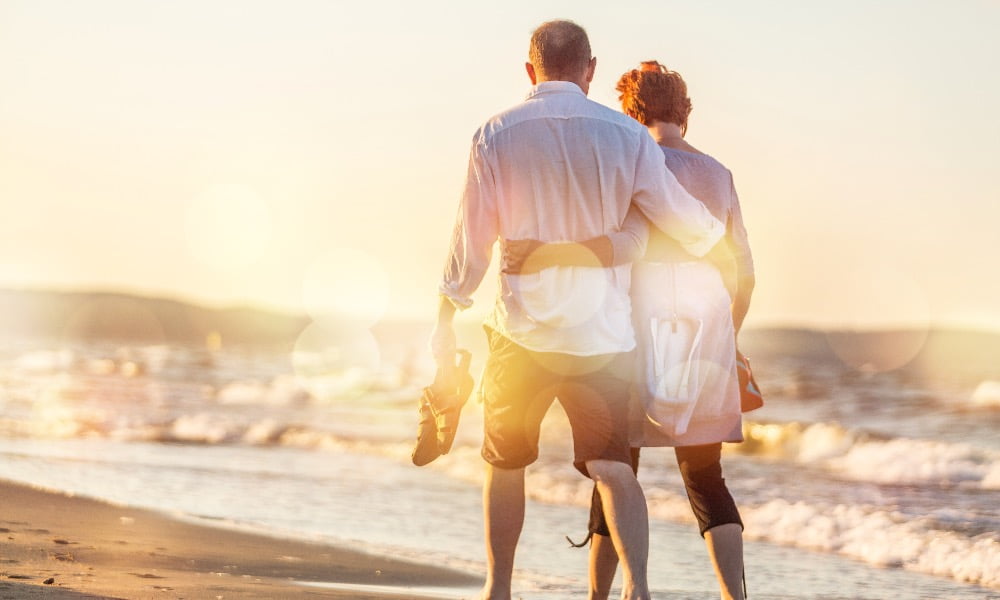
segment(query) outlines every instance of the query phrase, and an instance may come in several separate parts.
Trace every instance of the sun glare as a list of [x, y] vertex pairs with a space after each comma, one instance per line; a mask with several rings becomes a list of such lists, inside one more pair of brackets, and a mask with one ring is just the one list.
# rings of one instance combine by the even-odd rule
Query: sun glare
[[187, 209], [186, 238], [188, 250], [195, 259], [219, 271], [249, 268], [261, 258], [270, 246], [272, 235], [272, 215], [267, 203], [249, 186], [237, 184], [218, 184], [210, 187], [192, 200]]
[[385, 313], [389, 303], [389, 279], [385, 269], [380, 261], [366, 252], [352, 248], [339, 248], [327, 252], [314, 260], [306, 270], [303, 283], [303, 304], [308, 315], [317, 320], [349, 318], [359, 325], [370, 326], [379, 320]]

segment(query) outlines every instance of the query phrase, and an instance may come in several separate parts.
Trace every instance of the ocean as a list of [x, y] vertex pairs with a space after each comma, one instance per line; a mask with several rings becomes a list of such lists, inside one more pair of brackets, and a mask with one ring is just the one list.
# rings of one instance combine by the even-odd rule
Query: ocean
[[[453, 451], [425, 468], [410, 464], [420, 388], [431, 380], [432, 366], [424, 350], [427, 326], [383, 323], [373, 327], [313, 323], [289, 343], [230, 342], [217, 334], [198, 342], [16, 333], [0, 344], [0, 477], [113, 502], [162, 510], [182, 518], [337, 544], [483, 574], [485, 562], [480, 498], [482, 409], [473, 398], [465, 408]], [[1000, 335], [957, 331], [857, 333], [758, 328], [740, 336], [765, 396], [765, 407], [745, 416], [746, 443], [725, 446], [723, 471], [745, 519], [747, 584], [750, 598], [883, 599], [1000, 599]], [[564, 536], [580, 539], [585, 533], [591, 486], [570, 464], [572, 452], [567, 421], [556, 403], [545, 421], [540, 460], [527, 471], [529, 503], [517, 559], [515, 596], [547, 600], [582, 597], [586, 588], [586, 551], [569, 547]], [[651, 516], [650, 581], [654, 597], [697, 600], [718, 598], [717, 587], [670, 449], [647, 449], [640, 473]], [[475, 371], [481, 368], [485, 352], [483, 333], [469, 323], [459, 340], [473, 351]], [[411, 590], [413, 595], [471, 596], [476, 590]]]

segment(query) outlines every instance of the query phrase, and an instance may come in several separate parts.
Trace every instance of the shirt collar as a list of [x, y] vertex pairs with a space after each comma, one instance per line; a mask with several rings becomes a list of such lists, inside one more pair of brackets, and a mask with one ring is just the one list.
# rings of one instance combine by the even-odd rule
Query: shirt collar
[[580, 87], [574, 83], [566, 81], [546, 81], [537, 84], [532, 87], [527, 97], [529, 99], [542, 94], [549, 93], [573, 93], [585, 95]]

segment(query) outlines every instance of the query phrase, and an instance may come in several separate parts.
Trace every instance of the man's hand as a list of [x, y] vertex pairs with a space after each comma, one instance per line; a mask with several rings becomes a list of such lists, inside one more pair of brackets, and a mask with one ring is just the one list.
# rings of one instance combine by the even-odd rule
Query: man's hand
[[442, 369], [454, 365], [457, 346], [456, 337], [453, 324], [449, 321], [443, 322], [439, 320], [432, 331], [429, 343], [430, 349], [439, 369]]
[[455, 305], [447, 298], [443, 296], [440, 299], [438, 317], [429, 341], [429, 347], [439, 369], [454, 368], [456, 353], [456, 337], [453, 324]]

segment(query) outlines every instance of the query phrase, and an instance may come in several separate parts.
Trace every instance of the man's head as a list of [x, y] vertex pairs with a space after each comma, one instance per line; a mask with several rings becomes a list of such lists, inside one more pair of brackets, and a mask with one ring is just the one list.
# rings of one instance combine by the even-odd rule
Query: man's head
[[596, 61], [592, 56], [588, 37], [584, 29], [571, 21], [563, 20], [553, 20], [542, 24], [532, 34], [529, 50], [529, 61], [526, 68], [533, 84], [545, 81], [567, 81], [578, 84], [586, 94], [593, 78]]

